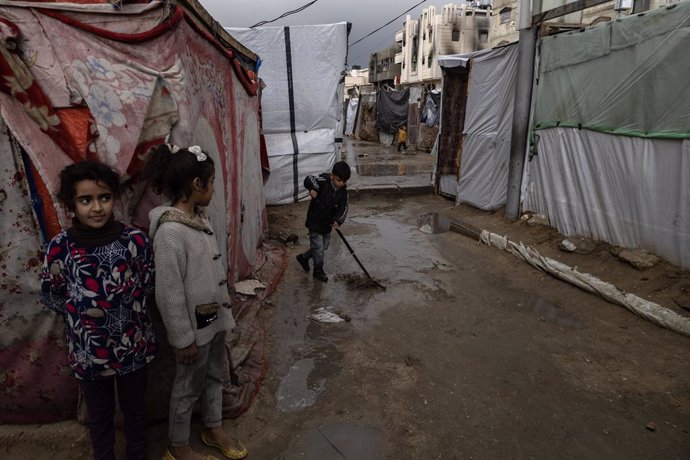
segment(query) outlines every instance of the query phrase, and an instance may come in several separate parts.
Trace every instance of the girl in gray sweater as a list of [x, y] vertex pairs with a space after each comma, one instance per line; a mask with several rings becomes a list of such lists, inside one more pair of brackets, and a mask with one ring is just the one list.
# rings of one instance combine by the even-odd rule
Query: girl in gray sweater
[[150, 234], [153, 240], [154, 258], [156, 269], [155, 291], [157, 304], [167, 331], [168, 340], [175, 350], [176, 362], [176, 373], [170, 400], [169, 425], [170, 445], [163, 460], [207, 458], [192, 449], [189, 443], [191, 417], [195, 403], [201, 396], [204, 428], [201, 437], [203, 444], [218, 448], [227, 459], [241, 459], [247, 455], [247, 450], [239, 441], [230, 437], [222, 428], [222, 395], [224, 375], [228, 375], [225, 342], [226, 332], [234, 327], [227, 282], [227, 275], [217, 241], [203, 208], [209, 204], [213, 195], [215, 171], [212, 159], [198, 146], [183, 148], [164, 143], [151, 152], [144, 174], [150, 177], [154, 192], [161, 193], [170, 200], [170, 205], [157, 207], [150, 212]]

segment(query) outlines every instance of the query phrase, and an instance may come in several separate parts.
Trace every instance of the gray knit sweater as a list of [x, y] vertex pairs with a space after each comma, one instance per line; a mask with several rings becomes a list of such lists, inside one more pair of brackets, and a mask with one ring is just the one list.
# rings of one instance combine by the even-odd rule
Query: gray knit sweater
[[230, 308], [230, 298], [227, 286], [228, 278], [223, 262], [226, 254], [220, 254], [217, 241], [211, 229], [209, 220], [202, 214], [193, 217], [173, 207], [167, 206], [160, 206], [150, 211], [150, 234], [153, 241], [154, 257], [156, 272], [155, 286], [156, 302], [166, 327], [169, 343], [176, 348], [184, 348], [195, 342], [199, 346], [209, 343], [216, 333], [234, 328], [235, 324]]

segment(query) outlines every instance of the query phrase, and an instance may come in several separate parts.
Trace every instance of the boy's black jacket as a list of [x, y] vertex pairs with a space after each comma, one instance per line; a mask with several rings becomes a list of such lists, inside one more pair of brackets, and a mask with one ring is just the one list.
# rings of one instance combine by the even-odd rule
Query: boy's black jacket
[[340, 226], [344, 223], [348, 209], [348, 200], [346, 188], [336, 189], [331, 180], [331, 175], [328, 173], [324, 173], [318, 176], [308, 175], [304, 181], [304, 185], [307, 190], [315, 190], [318, 194], [315, 200], [314, 198], [309, 206], [305, 225], [309, 230], [319, 233], [330, 233], [332, 228], [332, 223], [337, 221]]

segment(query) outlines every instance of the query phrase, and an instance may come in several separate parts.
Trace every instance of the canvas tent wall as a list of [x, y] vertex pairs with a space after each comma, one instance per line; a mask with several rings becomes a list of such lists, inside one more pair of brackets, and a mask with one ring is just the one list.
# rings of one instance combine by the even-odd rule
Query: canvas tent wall
[[343, 88], [340, 84], [346, 63], [348, 26], [345, 22], [335, 24], [245, 29], [241, 28], [226, 28], [233, 36], [261, 57], [261, 77], [266, 86], [262, 92], [262, 126], [268, 151], [271, 173], [265, 187], [266, 204], [289, 204], [307, 196], [307, 192], [303, 185], [303, 178], [309, 174], [319, 174], [330, 169], [337, 159], [335, 139], [342, 136], [335, 133], [336, 124], [342, 113]]
[[55, 201], [59, 173], [65, 165], [87, 158], [103, 160], [131, 180], [115, 215], [120, 219], [147, 227], [148, 210], [159, 202], [136, 178], [150, 146], [167, 140], [180, 145], [199, 144], [209, 152], [216, 165], [215, 194], [209, 210], [219, 241], [225, 252], [231, 282], [245, 277], [266, 260], [260, 248], [266, 228], [260, 157], [258, 83], [250, 70], [255, 57], [227, 35], [216, 38], [196, 19], [206, 13], [187, 4], [166, 2], [122, 5], [118, 10], [108, 3], [92, 4], [5, 2], [0, 6], [0, 73], [0, 161], [1, 165], [0, 235], [3, 281], [0, 293], [0, 374], [4, 388], [0, 395], [0, 423], [36, 423], [75, 417], [76, 383], [66, 366], [62, 320], [39, 305], [39, 274], [44, 243], [70, 222]]
[[620, 246], [645, 248], [685, 268], [690, 267], [690, 84], [690, 1], [680, 3], [575, 32], [544, 38], [542, 42], [539, 81], [537, 87], [534, 137], [536, 152], [529, 165], [530, 173], [524, 209], [546, 214], [562, 234], [591, 236]]
[[[443, 156], [439, 155], [439, 184], [441, 193], [456, 196], [458, 203], [467, 203], [482, 210], [495, 210], [505, 205], [506, 197], [516, 73], [517, 67], [517, 43], [507, 46], [464, 55], [441, 56], [439, 61], [444, 71], [443, 86], [449, 86], [449, 98], [443, 100], [449, 112], [444, 114], [441, 145], [445, 147], [446, 163], [442, 164]], [[462, 139], [452, 135], [458, 123], [462, 126]], [[462, 87], [468, 85], [466, 102], [463, 112]], [[451, 116], [453, 108], [465, 117], [458, 121]], [[456, 158], [459, 171], [453, 171], [450, 161]], [[460, 89], [452, 91], [455, 86]], [[460, 69], [470, 69], [464, 72]]]

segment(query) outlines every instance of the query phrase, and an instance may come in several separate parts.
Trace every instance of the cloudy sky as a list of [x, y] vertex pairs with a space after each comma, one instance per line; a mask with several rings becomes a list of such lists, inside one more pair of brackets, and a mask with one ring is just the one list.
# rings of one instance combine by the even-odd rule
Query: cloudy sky
[[[326, 24], [346, 21], [353, 24], [349, 39], [351, 44], [386, 23], [422, 0], [319, 0], [303, 11], [267, 25], [273, 26], [317, 24]], [[201, 3], [218, 22], [225, 27], [248, 27], [264, 20], [271, 20], [286, 12], [307, 4], [311, 0], [200, 0]], [[367, 39], [349, 49], [348, 66], [357, 64], [368, 68], [368, 57], [371, 52], [381, 50], [393, 44], [395, 32], [401, 29], [405, 18], [403, 16]], [[419, 17], [423, 8], [429, 6], [435, 6], [439, 9], [451, 0], [427, 0], [407, 14], [415, 18]]]

